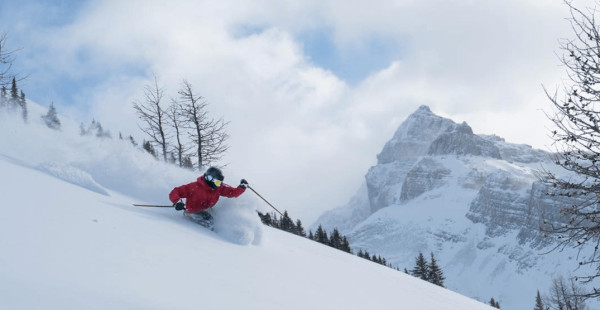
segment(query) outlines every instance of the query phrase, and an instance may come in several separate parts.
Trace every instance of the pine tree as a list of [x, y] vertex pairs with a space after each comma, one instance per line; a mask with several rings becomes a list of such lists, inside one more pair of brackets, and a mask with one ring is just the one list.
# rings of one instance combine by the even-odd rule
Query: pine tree
[[366, 249], [365, 252], [363, 254], [363, 258], [364, 258], [371, 261], [372, 259], [369, 252]]
[[93, 120], [92, 125], [90, 128], [96, 130], [96, 137], [101, 138], [111, 138], [111, 135], [109, 131], [105, 130], [104, 129], [100, 122]]
[[405, 273], [410, 275], [409, 271], [405, 268], [404, 267], [404, 271]]
[[86, 129], [83, 123], [81, 123], [80, 126], [80, 135], [84, 136], [89, 134], [89, 130]]
[[342, 251], [352, 254], [352, 250], [346, 237], [347, 236], [344, 236], [342, 242]]
[[303, 237], [306, 237], [306, 232], [304, 228], [300, 219], [299, 218], [296, 222], [296, 234]]
[[313, 240], [315, 240], [314, 234], [313, 234], [312, 230], [309, 230], [309, 232], [308, 239]]
[[342, 241], [341, 235], [340, 234], [337, 228], [334, 228], [334, 229], [331, 235], [330, 242], [330, 246], [337, 249], [341, 249]]
[[56, 110], [52, 102], [46, 115], [42, 116], [42, 118], [44, 121], [47, 127], [48, 127], [55, 130], [60, 130], [61, 126], [61, 122], [58, 118]]
[[535, 305], [534, 310], [545, 310], [544, 308], [544, 304], [543, 304], [541, 296], [539, 291], [538, 289], [536, 297], [536, 301]]
[[135, 148], [136, 146], [137, 148], [138, 144], [133, 137], [133, 136], [130, 135], [129, 138], [130, 141]]
[[500, 309], [500, 305], [498, 301], [496, 301], [495, 306], [495, 308]]
[[186, 156], [183, 160], [182, 165], [182, 167], [190, 170], [194, 170], [194, 165], [192, 161], [190, 156]]
[[119, 132], [119, 140], [123, 140], [123, 137], [121, 132]]
[[272, 214], [272, 227], [274, 228], [281, 229], [281, 222], [276, 213], [274, 211]]
[[357, 254], [358, 257], [363, 258], [364, 258], [364, 254], [362, 250], [363, 249], [359, 249], [359, 252]]
[[22, 117], [24, 122], [27, 122], [28, 120], [28, 111], [25, 93], [21, 90], [20, 95], [19, 101], [22, 111]]
[[315, 241], [319, 242], [320, 243], [328, 245], [329, 244], [329, 240], [327, 236], [327, 234], [323, 229], [321, 225], [319, 225], [315, 233]]
[[420, 252], [416, 259], [415, 268], [411, 271], [413, 276], [417, 277], [423, 280], [428, 281], [428, 277], [429, 273], [428, 263], [421, 252]]
[[445, 278], [441, 269], [437, 263], [437, 261], [436, 261], [433, 253], [431, 253], [431, 261], [429, 264], [428, 277], [428, 281], [439, 286], [444, 287], [444, 282]]
[[19, 95], [16, 80], [13, 76], [12, 83], [10, 93], [9, 105], [10, 109], [14, 111], [14, 110], [19, 103]]
[[3, 85], [0, 89], [0, 108], [6, 108], [8, 104], [8, 95], [7, 88], [4, 86]]
[[494, 298], [492, 297], [489, 303], [492, 307], [495, 307], [496, 303]]
[[288, 213], [286, 209], [281, 220], [281, 225], [280, 229], [285, 231], [294, 233], [295, 231], [295, 226], [293, 220], [290, 218]]
[[153, 156], [155, 159], [157, 156], [156, 152], [150, 141], [145, 141], [144, 139], [143, 144], [143, 149]]

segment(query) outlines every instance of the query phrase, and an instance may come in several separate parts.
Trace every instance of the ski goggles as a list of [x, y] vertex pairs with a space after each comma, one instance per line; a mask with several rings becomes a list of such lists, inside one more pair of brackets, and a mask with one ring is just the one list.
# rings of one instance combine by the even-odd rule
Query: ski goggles
[[210, 181], [214, 183], [217, 187], [220, 187], [222, 183], [222, 181], [218, 179], [216, 179], [209, 175], [209, 176], [206, 177], [208, 181]]

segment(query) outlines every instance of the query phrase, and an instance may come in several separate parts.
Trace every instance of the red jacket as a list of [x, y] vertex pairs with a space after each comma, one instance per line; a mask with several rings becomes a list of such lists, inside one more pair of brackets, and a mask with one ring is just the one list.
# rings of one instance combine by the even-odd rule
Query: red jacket
[[169, 196], [171, 202], [175, 203], [181, 199], [186, 197], [186, 207], [185, 212], [190, 213], [194, 213], [213, 207], [218, 201], [220, 196], [223, 196], [231, 198], [237, 197], [244, 193], [245, 189], [241, 187], [234, 188], [224, 183], [219, 187], [213, 190], [204, 180], [204, 176], [200, 176], [195, 182], [177, 187], [172, 190]]

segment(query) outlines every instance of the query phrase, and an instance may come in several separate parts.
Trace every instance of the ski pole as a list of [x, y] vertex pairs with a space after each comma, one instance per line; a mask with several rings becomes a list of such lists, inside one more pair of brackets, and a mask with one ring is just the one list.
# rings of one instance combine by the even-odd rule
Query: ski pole
[[174, 207], [171, 205], [151, 205], [137, 204], [133, 204], [134, 206], [143, 207]]
[[247, 187], [252, 190], [255, 194], [263, 200], [274, 209], [281, 215], [283, 216], [283, 214], [276, 208], [264, 198], [253, 189], [250, 185], [246, 184], [246, 188]]

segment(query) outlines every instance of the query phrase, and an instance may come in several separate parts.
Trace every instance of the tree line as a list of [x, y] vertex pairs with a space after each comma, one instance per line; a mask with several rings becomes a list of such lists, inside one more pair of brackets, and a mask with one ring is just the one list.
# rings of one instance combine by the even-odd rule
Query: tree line
[[[295, 221], [291, 218], [286, 209], [282, 216], [278, 217], [277, 213], [262, 213], [258, 210], [257, 212], [263, 224], [275, 228], [300, 236], [331, 247], [350, 254], [355, 254], [351, 248], [347, 237], [341, 234], [337, 228], [335, 228], [329, 233], [319, 225], [315, 231], [309, 230], [308, 234], [302, 225], [302, 221], [299, 219]], [[358, 252], [357, 256], [399, 271], [397, 267], [392, 266], [386, 259], [378, 255], [368, 253], [367, 251], [363, 252], [362, 249]]]

